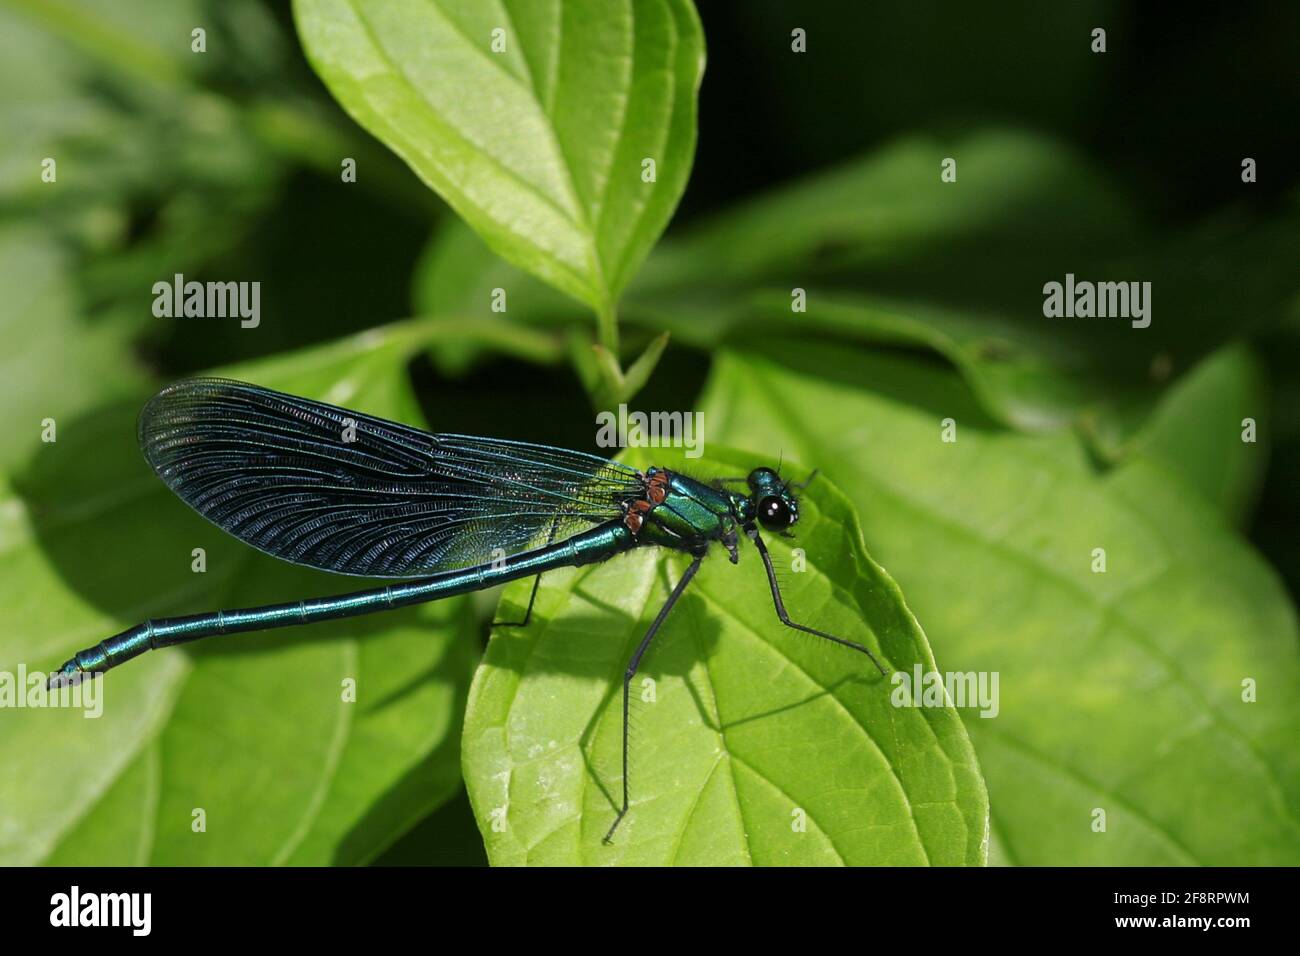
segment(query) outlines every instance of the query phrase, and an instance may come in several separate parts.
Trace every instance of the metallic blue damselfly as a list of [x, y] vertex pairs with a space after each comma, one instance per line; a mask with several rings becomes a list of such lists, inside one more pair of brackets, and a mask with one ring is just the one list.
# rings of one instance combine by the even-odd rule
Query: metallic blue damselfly
[[784, 535], [798, 521], [800, 488], [766, 467], [707, 484], [662, 468], [636, 469], [598, 456], [542, 445], [453, 434], [435, 434], [348, 410], [234, 381], [207, 378], [184, 381], [164, 389], [145, 405], [137, 431], [143, 454], [166, 485], [197, 512], [236, 538], [280, 559], [341, 574], [411, 580], [343, 595], [146, 621], [74, 655], [50, 681], [106, 671], [148, 651], [209, 637], [367, 614], [469, 592], [529, 576], [536, 577], [521, 627], [529, 622], [541, 575], [551, 569], [595, 563], [636, 547], [657, 546], [685, 552], [693, 558], [632, 655], [623, 677], [623, 803], [605, 838], [608, 842], [629, 806], [627, 721], [630, 684], [648, 647], [715, 542], [737, 563], [741, 534], [751, 540], [765, 567], [776, 614], [782, 624], [861, 652], [886, 673], [868, 647], [794, 622], [785, 609], [772, 560], [759, 529]]

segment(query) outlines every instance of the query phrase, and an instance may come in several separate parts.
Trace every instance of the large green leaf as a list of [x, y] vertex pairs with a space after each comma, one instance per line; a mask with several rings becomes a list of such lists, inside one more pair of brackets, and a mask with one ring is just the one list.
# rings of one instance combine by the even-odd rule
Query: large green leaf
[[[687, 181], [694, 153], [696, 97], [704, 62], [703, 32], [689, 0], [294, 0], [295, 15], [305, 51], [332, 93], [356, 120], [395, 151], [473, 227], [498, 254], [606, 314], [667, 223]], [[645, 159], [655, 161], [656, 181], [642, 181]]]
[[[1027, 864], [1295, 864], [1300, 861], [1300, 760], [1300, 660], [1295, 613], [1275, 575], [1202, 497], [1140, 455], [1130, 464], [1099, 477], [1070, 436], [1034, 437], [1000, 431], [979, 411], [970, 393], [953, 374], [910, 360], [786, 342], [779, 363], [757, 356], [723, 355], [703, 406], [716, 439], [754, 448], [777, 448], [821, 467], [853, 496], [870, 549], [902, 584], [946, 669], [1000, 672], [1001, 710], [995, 719], [966, 718], [989, 786], [993, 828], [1004, 861]], [[1212, 418], [1204, 422], [1224, 455], [1236, 454], [1241, 427]], [[957, 441], [942, 442], [944, 418], [955, 419]], [[1094, 548], [1106, 549], [1106, 571], [1094, 573]], [[1257, 684], [1257, 702], [1243, 701], [1244, 681]], [[1092, 829], [1098, 808], [1107, 812], [1105, 833]]]
[[[0, 287], [7, 291], [0, 299], [0, 335], [7, 345], [0, 357], [0, 429], [6, 437], [0, 448], [0, 468], [9, 468], [24, 460], [44, 436], [58, 439], [60, 429], [97, 400], [122, 393], [142, 379], [128, 348], [128, 338], [121, 326], [103, 323], [93, 325], [79, 321], [77, 302], [69, 276], [68, 253], [47, 232], [33, 225], [0, 225]], [[52, 421], [52, 433], [43, 423]]]
[[[981, 864], [985, 860], [987, 803], [980, 775], [959, 718], [951, 707], [897, 708], [890, 703], [894, 688], [862, 656], [779, 625], [758, 556], [747, 546], [737, 568], [720, 552], [711, 556], [664, 626], [633, 685], [631, 809], [609, 847], [600, 842], [614, 817], [621, 785], [621, 678], [628, 659], [686, 565], [684, 557], [639, 550], [592, 567], [547, 575], [527, 631], [497, 630], [476, 676], [466, 717], [463, 761], [469, 793], [493, 864], [538, 864]], [[819, 481], [809, 489], [794, 542], [777, 537], [770, 544], [795, 619], [868, 643], [898, 670], [935, 667], [924, 635], [894, 583], [865, 552], [855, 514], [839, 491]], [[720, 474], [744, 474], [758, 460], [713, 450], [708, 464]], [[508, 588], [502, 604], [524, 606], [531, 581]], [[802, 573], [791, 563], [793, 546], [805, 549], [808, 567]], [[653, 461], [678, 468], [680, 456], [660, 449]], [[803, 812], [807, 831], [795, 828]]]
[[[1243, 525], [1252, 511], [1264, 477], [1274, 425], [1263, 365], [1248, 347], [1239, 344], [1215, 352], [1172, 386], [1135, 440], [1136, 453], [1178, 475], [1223, 511], [1234, 524]], [[1253, 421], [1254, 441], [1243, 441], [1247, 421]], [[1224, 441], [1235, 432], [1238, 441]]]
[[[150, 654], [102, 677], [103, 716], [94, 720], [68, 709], [0, 710], [0, 860], [7, 863], [347, 863], [368, 860], [459, 787], [459, 730], [465, 695], [477, 654], [467, 602], [456, 598], [422, 608], [259, 635], [237, 636]], [[149, 471], [136, 449], [134, 422], [138, 400], [60, 424], [59, 441], [42, 447], [26, 474], [0, 496], [0, 671], [49, 670], [77, 650], [148, 617], [356, 590], [359, 582], [297, 568], [255, 553], [190, 512]], [[421, 327], [395, 326], [327, 347], [224, 372], [265, 384], [400, 419], [415, 416], [403, 362], [428, 336]], [[207, 572], [191, 572], [193, 548], [206, 549]], [[192, 832], [192, 811], [206, 811], [206, 832]], [[356, 703], [343, 702], [343, 680], [356, 680]]]

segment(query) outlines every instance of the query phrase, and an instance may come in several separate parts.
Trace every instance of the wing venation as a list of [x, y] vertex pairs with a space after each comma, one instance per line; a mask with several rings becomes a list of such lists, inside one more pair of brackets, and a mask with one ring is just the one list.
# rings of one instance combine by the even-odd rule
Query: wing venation
[[139, 441], [147, 460], [170, 489], [206, 518], [247, 543], [284, 560], [345, 574], [373, 577], [413, 577], [480, 564], [557, 542], [621, 514], [620, 503], [642, 488], [636, 470], [597, 456], [547, 446], [454, 434], [435, 434], [334, 406], [230, 380], [205, 378], [182, 381], [161, 391], [146, 404], [139, 421]]

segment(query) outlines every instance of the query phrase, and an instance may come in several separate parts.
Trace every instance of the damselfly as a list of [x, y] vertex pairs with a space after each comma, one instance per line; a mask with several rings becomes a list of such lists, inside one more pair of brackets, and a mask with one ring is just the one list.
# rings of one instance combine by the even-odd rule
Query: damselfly
[[[139, 417], [138, 438], [145, 456], [159, 477], [187, 504], [225, 531], [260, 550], [286, 561], [348, 575], [415, 579], [338, 596], [146, 621], [74, 655], [50, 681], [100, 673], [151, 650], [209, 637], [367, 614], [469, 592], [536, 575], [521, 627], [529, 622], [541, 575], [551, 569], [595, 563], [636, 547], [658, 545], [694, 557], [635, 649], [623, 675], [622, 805], [606, 836], [607, 842], [629, 809], [628, 710], [630, 684], [651, 642], [716, 542], [738, 563], [740, 534], [750, 538], [765, 568], [776, 614], [782, 624], [860, 652], [886, 673], [868, 647], [792, 621], [784, 606], [774, 566], [759, 529], [785, 535], [799, 519], [798, 486], [767, 467], [707, 484], [662, 468], [637, 469], [593, 455], [542, 445], [426, 431], [251, 385], [222, 379], [194, 379], [169, 386], [149, 401]], [[726, 490], [740, 482], [744, 493]]]

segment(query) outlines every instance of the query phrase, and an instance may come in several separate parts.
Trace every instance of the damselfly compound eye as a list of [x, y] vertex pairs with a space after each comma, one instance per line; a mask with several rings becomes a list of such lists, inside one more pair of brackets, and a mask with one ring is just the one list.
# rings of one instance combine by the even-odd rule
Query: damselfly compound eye
[[777, 496], [766, 496], [759, 501], [757, 511], [758, 521], [768, 530], [775, 532], [783, 531], [791, 525], [793, 520], [793, 513], [785, 501]]

